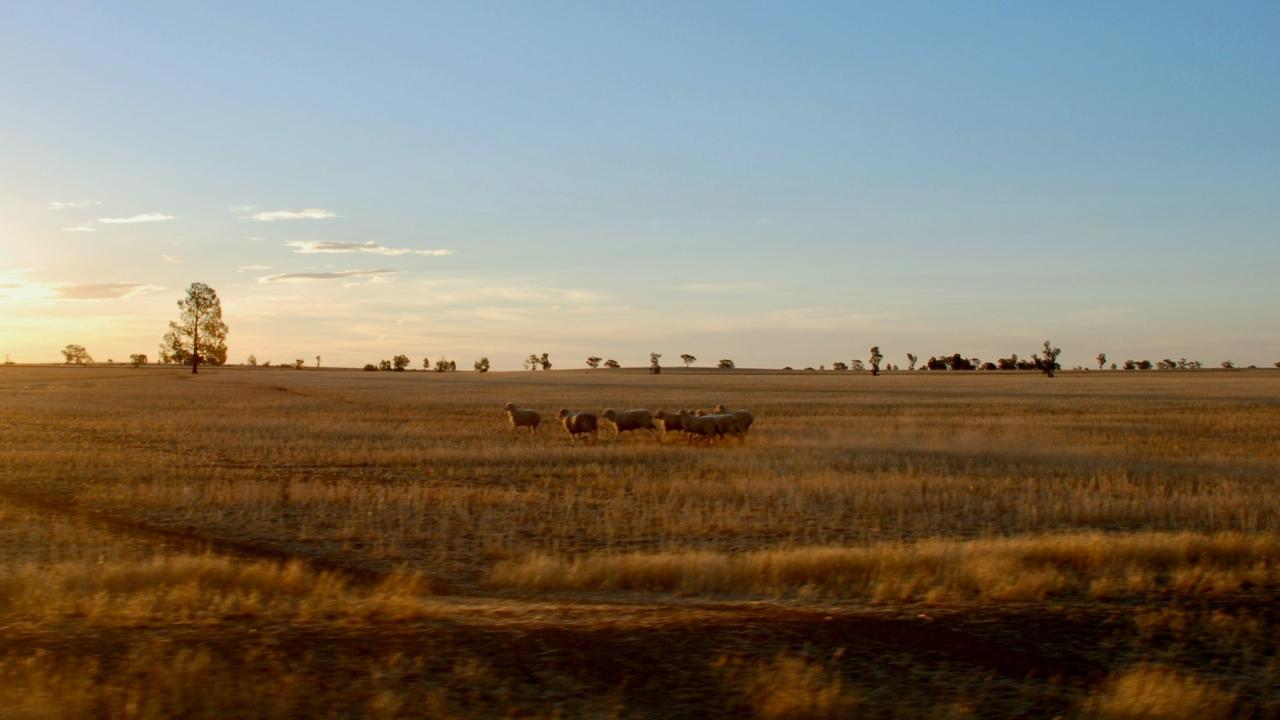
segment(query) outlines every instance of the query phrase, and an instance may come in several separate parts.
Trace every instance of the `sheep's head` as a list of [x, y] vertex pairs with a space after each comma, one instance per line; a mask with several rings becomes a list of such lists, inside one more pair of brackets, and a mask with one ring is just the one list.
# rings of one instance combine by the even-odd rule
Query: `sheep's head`
[[659, 410], [652, 416], [656, 419], [665, 419], [667, 416], [664, 410]]
[[569, 414], [569, 410], [563, 408], [558, 411], [558, 417], [562, 419], [566, 418]]
[[509, 402], [504, 405], [504, 410], [509, 412], [515, 410], [515, 406], [513, 403]]
[[717, 404], [714, 409], [714, 413], [725, 413], [725, 408], [723, 404]]
[[606, 420], [613, 421], [616, 417], [616, 412], [612, 409], [607, 409], [601, 414]]

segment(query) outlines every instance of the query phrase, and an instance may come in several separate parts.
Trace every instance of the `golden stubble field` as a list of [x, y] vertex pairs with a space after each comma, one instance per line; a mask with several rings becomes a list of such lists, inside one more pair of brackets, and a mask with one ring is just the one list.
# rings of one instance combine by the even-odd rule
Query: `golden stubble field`
[[[0, 367], [0, 717], [940, 717], [1270, 717], [1280, 714], [1280, 502], [1280, 372], [1022, 374], [665, 372], [408, 373], [222, 368], [191, 376], [177, 368]], [[710, 445], [641, 436], [576, 444], [553, 421], [557, 409], [711, 407], [750, 407], [757, 419], [749, 437]], [[501, 408], [508, 401], [543, 412], [540, 432], [512, 434]]]

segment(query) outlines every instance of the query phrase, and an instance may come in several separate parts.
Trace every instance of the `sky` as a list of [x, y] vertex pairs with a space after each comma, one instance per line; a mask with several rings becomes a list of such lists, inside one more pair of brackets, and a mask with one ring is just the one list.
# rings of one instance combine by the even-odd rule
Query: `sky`
[[1100, 351], [1113, 360], [1179, 358], [1269, 366], [1280, 359], [1280, 9], [1276, 2], [572, 3], [0, 2], [0, 351], [18, 362], [57, 362], [64, 344], [82, 343], [98, 361], [156, 351], [187, 285], [201, 281], [218, 290], [228, 327], [229, 359], [355, 366], [400, 354], [517, 369], [528, 354], [548, 352], [557, 367], [581, 367], [589, 354], [646, 365], [649, 351], [753, 367], [820, 366], [862, 357], [877, 344], [892, 364], [914, 355], [1028, 356], [1051, 338], [1064, 366], [1089, 365]]

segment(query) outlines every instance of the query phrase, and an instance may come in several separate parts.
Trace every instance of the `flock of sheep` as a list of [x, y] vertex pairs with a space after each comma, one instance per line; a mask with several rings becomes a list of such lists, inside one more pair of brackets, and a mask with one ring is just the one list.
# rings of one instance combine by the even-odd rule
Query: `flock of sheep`
[[[728, 410], [722, 405], [717, 405], [711, 412], [682, 410], [672, 415], [660, 410], [655, 413], [642, 409], [618, 411], [606, 408], [601, 415], [605, 424], [613, 428], [615, 439], [625, 432], [644, 430], [656, 436], [660, 433], [663, 437], [670, 433], [683, 433], [690, 439], [715, 440], [729, 435], [743, 440], [754, 421], [752, 413], [747, 410]], [[562, 408], [557, 415], [559, 421], [572, 438], [597, 438], [601, 420], [592, 412], [573, 412]], [[541, 422], [541, 415], [535, 410], [518, 408], [511, 402], [504, 406], [513, 431], [523, 427], [534, 433]]]

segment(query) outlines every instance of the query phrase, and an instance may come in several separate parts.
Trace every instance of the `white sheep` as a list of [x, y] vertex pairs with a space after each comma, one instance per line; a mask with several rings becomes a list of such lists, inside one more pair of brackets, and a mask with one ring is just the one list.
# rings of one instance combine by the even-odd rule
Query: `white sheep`
[[512, 403], [508, 402], [504, 407], [510, 421], [513, 432], [517, 430], [521, 427], [528, 427], [531, 433], [535, 432], [541, 420], [539, 413], [533, 410], [525, 409], [519, 409]]
[[572, 438], [589, 435], [597, 438], [598, 424], [596, 416], [588, 412], [571, 413], [568, 409], [561, 409], [558, 414], [560, 421]]
[[603, 418], [614, 427], [615, 439], [624, 432], [644, 429], [653, 431], [655, 435], [658, 431], [649, 410], [637, 409], [618, 411], [611, 409], [605, 409], [602, 414]]

